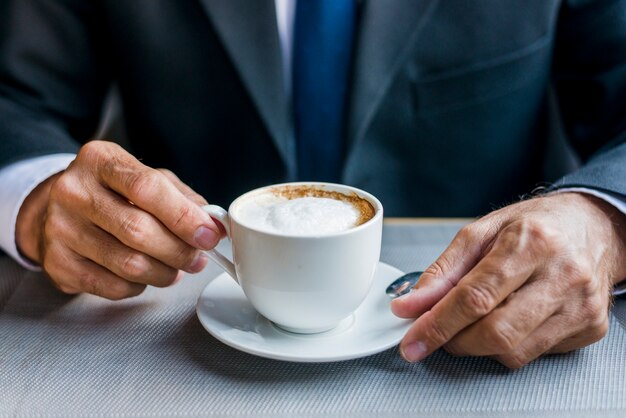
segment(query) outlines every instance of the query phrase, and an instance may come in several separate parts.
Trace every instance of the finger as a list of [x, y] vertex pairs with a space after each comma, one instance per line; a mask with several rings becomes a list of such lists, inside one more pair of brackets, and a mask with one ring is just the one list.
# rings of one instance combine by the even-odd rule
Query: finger
[[152, 215], [132, 205], [116, 194], [107, 190], [102, 190], [98, 200], [98, 208], [89, 212], [89, 220], [102, 229], [116, 238], [128, 247], [142, 253], [150, 256], [173, 268], [190, 272], [197, 272], [206, 265], [206, 257], [203, 252], [191, 246], [176, 236]]
[[495, 236], [495, 232], [499, 226], [498, 220], [490, 219], [475, 222], [461, 229], [454, 238], [451, 243], [435, 262], [428, 267], [422, 275], [414, 290], [407, 294], [392, 301], [391, 306], [392, 312], [399, 317], [408, 318], [416, 318], [431, 308], [453, 288], [463, 276], [473, 268], [490, 246]]
[[[157, 169], [164, 174], [186, 197], [193, 201], [197, 204], [201, 206], [207, 205], [208, 203], [205, 198], [197, 193], [189, 186], [183, 182], [171, 171], [167, 169], [162, 168]], [[225, 228], [222, 223], [213, 219], [214, 223], [216, 224], [220, 231], [220, 237], [226, 236], [226, 232]]]
[[171, 171], [167, 169], [163, 168], [159, 168], [158, 171], [165, 175], [184, 196], [191, 200], [195, 203], [200, 206], [207, 205], [208, 203], [205, 198], [200, 195], [196, 192], [189, 186], [185, 183], [180, 180], [178, 176]]
[[[94, 225], [90, 227], [83, 227], [83, 233], [74, 236], [73, 242], [68, 242], [69, 246], [78, 254], [106, 268], [119, 277], [132, 282], [161, 287], [172, 285], [179, 273], [177, 269], [170, 267], [148, 255], [135, 250], [125, 245], [109, 234]], [[203, 264], [194, 267], [200, 270], [206, 263], [206, 257]]]
[[142, 293], [145, 289], [147, 285], [130, 282], [115, 275], [106, 269], [87, 259], [83, 259], [76, 264], [80, 270], [76, 272], [80, 285], [79, 289], [84, 292], [103, 297], [112, 300], [119, 300], [136, 296]]
[[66, 293], [85, 292], [113, 300], [118, 300], [139, 295], [145, 289], [145, 285], [127, 281], [115, 275], [105, 268], [74, 253], [68, 254], [69, 250], [61, 249], [57, 245], [48, 258], [45, 268], [47, 273], [61, 290], [70, 290]]
[[170, 285], [173, 286], [177, 284], [177, 283], [181, 282], [184, 277], [185, 273], [184, 272], [179, 270], [177, 275], [172, 284]]
[[[163, 173], [142, 164], [135, 158], [114, 144], [110, 144], [111, 151], [109, 157], [97, 159], [100, 163], [97, 172], [99, 181], [124, 197], [140, 208], [152, 214], [173, 233], [189, 244], [204, 249], [212, 249], [219, 240], [220, 231], [210, 216], [203, 211], [198, 205], [184, 195]], [[103, 151], [100, 146], [97, 151], [100, 155]]]
[[565, 314], [559, 314], [549, 318], [534, 332], [519, 345], [514, 351], [504, 354], [491, 356], [496, 360], [509, 368], [516, 369], [520, 368], [544, 354], [555, 353], [564, 353], [590, 344], [600, 339], [605, 335], [608, 328], [608, 319], [602, 328], [596, 330], [589, 335], [585, 335], [586, 327], [576, 326], [576, 322], [572, 322], [572, 316]]
[[[189, 186], [180, 180], [174, 173], [167, 169], [160, 168], [159, 171], [161, 171], [184, 195], [197, 204], [201, 206], [207, 205], [208, 203], [205, 198], [197, 193]], [[225, 228], [222, 223], [213, 219], [214, 223], [216, 224], [220, 231], [220, 237], [226, 237], [226, 232]]]
[[578, 334], [566, 338], [558, 344], [548, 350], [545, 354], [562, 354], [582, 348], [592, 344], [602, 339], [607, 334], [609, 325], [607, 320], [606, 324], [598, 328], [588, 328]]
[[524, 286], [516, 292], [512, 293], [508, 298], [488, 315], [461, 331], [444, 346], [449, 353], [458, 356], [484, 356], [509, 353], [513, 351], [559, 309], [562, 297], [558, 293], [546, 280], [536, 280]]
[[550, 348], [547, 352], [549, 354], [566, 353], [586, 346], [594, 343], [600, 340], [608, 333], [609, 327], [609, 323], [608, 310], [591, 321], [583, 329], [564, 339], [557, 344]]
[[515, 223], [503, 229], [497, 237], [490, 252], [439, 302], [429, 311], [419, 317], [404, 337], [400, 345], [401, 354], [409, 361], [418, 361], [424, 358], [449, 341], [460, 331], [488, 314], [533, 274], [537, 260], [530, 248], [529, 240], [523, 236], [524, 232]]

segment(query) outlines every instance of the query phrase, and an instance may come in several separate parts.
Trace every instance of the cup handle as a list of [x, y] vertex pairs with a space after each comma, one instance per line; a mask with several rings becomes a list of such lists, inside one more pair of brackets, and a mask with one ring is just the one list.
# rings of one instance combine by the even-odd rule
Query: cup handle
[[[208, 257], [216, 263], [226, 272], [239, 284], [239, 280], [238, 280], [233, 262], [231, 261], [218, 251], [214, 249], [210, 250], [206, 250], [205, 253]], [[221, 223], [226, 231], [227, 236], [231, 239], [230, 226], [230, 220], [227, 211], [216, 205], [206, 205], [201, 208], [213, 218]]]

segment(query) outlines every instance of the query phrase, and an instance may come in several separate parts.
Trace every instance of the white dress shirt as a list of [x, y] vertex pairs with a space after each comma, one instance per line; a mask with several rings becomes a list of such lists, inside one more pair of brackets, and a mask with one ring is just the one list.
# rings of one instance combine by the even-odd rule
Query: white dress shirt
[[[15, 227], [19, 209], [29, 193], [48, 177], [65, 169], [76, 156], [72, 154], [55, 154], [24, 160], [10, 165], [0, 169], [0, 248], [12, 257], [23, 266], [29, 269], [35, 270], [39, 269], [22, 256], [17, 249], [15, 239]], [[291, 98], [291, 57], [293, 46], [293, 28], [295, 16], [296, 0], [275, 0], [277, 25], [280, 41], [285, 83], [284, 87], [288, 97]], [[581, 188], [560, 189], [559, 192], [573, 191], [591, 194], [604, 200], [611, 204], [626, 215], [626, 202], [617, 198], [593, 189]]]
[[76, 156], [73, 154], [54, 154], [23, 160], [0, 169], [0, 248], [25, 267], [34, 270], [38, 269], [18, 252], [16, 245], [15, 238], [15, 227], [19, 209], [29, 193], [47, 178], [65, 169]]

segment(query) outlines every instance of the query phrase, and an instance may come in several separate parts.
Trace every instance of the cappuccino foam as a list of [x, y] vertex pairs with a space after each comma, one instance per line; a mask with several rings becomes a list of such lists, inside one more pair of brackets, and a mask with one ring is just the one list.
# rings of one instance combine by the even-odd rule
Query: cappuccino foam
[[372, 218], [374, 213], [373, 207], [365, 200], [356, 196], [347, 196], [337, 192], [321, 191], [317, 189], [285, 188], [270, 191], [253, 196], [241, 202], [235, 214], [243, 224], [268, 232], [292, 235], [311, 236], [330, 234], [344, 231], [359, 225]]

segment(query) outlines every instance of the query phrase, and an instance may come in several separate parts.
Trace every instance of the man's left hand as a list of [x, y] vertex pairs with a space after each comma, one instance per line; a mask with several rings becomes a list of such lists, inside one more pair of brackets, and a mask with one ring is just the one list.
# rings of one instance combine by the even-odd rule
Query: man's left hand
[[417, 319], [400, 343], [400, 351], [407, 361], [419, 361], [441, 347], [455, 356], [491, 356], [509, 368], [519, 368], [543, 354], [566, 352], [592, 344], [602, 338], [608, 330], [608, 312], [611, 300], [610, 291], [614, 283], [626, 278], [626, 217], [606, 202], [586, 194], [560, 193], [531, 199], [498, 210], [463, 228], [444, 252], [425, 272], [412, 292], [392, 302], [392, 310], [397, 316]]

